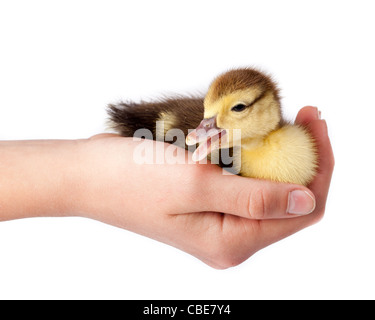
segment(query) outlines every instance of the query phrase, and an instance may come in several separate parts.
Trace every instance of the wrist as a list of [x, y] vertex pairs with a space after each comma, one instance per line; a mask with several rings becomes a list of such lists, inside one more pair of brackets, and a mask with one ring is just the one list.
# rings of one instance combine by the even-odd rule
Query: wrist
[[70, 198], [76, 177], [79, 173], [76, 156], [79, 150], [80, 140], [37, 140], [33, 141], [8, 141], [0, 142], [1, 155], [0, 164], [1, 183], [0, 186], [0, 220], [8, 220], [27, 217], [50, 216], [61, 216], [73, 214], [72, 205]]

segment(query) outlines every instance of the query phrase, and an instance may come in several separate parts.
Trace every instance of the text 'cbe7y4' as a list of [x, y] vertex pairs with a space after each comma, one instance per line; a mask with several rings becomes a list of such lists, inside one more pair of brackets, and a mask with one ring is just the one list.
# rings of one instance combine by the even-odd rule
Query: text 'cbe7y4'
[[158, 304], [151, 304], [143, 307], [143, 315], [159, 315], [168, 316], [174, 318], [179, 315], [207, 315], [205, 316], [211, 315], [215, 316], [226, 315], [231, 315], [230, 305], [228, 304], [219, 305], [215, 304], [191, 304], [184, 306], [183, 305], [177, 306], [162, 306]]

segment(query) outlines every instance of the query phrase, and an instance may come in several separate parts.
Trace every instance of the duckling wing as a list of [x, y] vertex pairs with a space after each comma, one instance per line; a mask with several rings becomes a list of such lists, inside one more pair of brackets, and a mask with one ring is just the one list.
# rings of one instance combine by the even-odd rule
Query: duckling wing
[[[185, 137], [188, 133], [188, 129], [195, 129], [203, 118], [204, 109], [203, 104], [203, 98], [195, 97], [180, 97], [176, 98], [168, 98], [153, 102], [142, 102], [137, 103], [131, 102], [122, 102], [118, 104], [110, 104], [107, 109], [111, 126], [118, 134], [127, 137], [132, 137], [138, 129], [147, 129], [151, 131], [154, 140], [164, 139], [166, 133], [172, 129], [178, 129], [182, 131]], [[157, 127], [158, 120], [160, 122]], [[162, 127], [162, 132], [159, 131]]]

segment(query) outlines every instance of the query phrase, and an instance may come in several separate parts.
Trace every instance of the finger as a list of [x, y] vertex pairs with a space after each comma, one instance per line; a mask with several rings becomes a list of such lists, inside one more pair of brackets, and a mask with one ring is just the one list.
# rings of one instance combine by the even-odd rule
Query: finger
[[305, 107], [304, 107], [298, 112], [295, 123], [298, 124], [304, 125], [308, 125], [311, 121], [315, 120], [319, 120], [320, 116], [320, 112], [317, 107], [307, 106]]
[[334, 166], [334, 158], [327, 127], [325, 120], [320, 120], [320, 113], [316, 107], [304, 107], [299, 112], [296, 119], [296, 123], [305, 125], [309, 129], [315, 140], [319, 158], [318, 157], [319, 166], [317, 174], [314, 180], [309, 186], [316, 196], [318, 204], [317, 209], [325, 205], [326, 200], [331, 179]]
[[328, 136], [327, 125], [324, 120], [315, 120], [311, 109], [307, 109], [303, 108], [297, 117], [297, 121], [301, 121], [306, 120], [306, 123], [315, 139], [319, 156], [319, 164], [318, 173], [309, 187], [316, 197], [316, 207], [313, 213], [299, 218], [298, 219], [286, 220], [260, 221], [259, 226], [259, 238], [263, 244], [270, 244], [286, 237], [306, 227], [319, 221], [323, 216], [328, 193], [334, 166], [334, 157], [330, 141]]
[[332, 148], [328, 134], [327, 125], [325, 120], [320, 120], [316, 121], [309, 122], [309, 128], [313, 135], [315, 139], [318, 150], [318, 159], [319, 165], [317, 175], [309, 186], [319, 200], [319, 205], [325, 205], [326, 200], [331, 180], [334, 167], [334, 157]]
[[253, 179], [236, 176], [220, 175], [216, 174], [207, 179], [206, 187], [202, 195], [201, 203], [205, 206], [206, 211], [215, 211], [235, 215], [249, 219], [275, 219], [290, 218], [309, 214], [315, 209], [315, 197], [309, 189], [299, 185], [278, 183], [270, 181]]

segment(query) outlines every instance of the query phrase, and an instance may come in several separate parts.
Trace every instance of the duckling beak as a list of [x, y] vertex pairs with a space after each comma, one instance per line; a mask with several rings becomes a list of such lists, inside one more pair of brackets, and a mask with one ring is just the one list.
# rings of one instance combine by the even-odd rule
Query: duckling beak
[[207, 157], [212, 151], [221, 147], [223, 141], [223, 137], [226, 136], [226, 130], [217, 127], [216, 120], [216, 116], [208, 119], [203, 119], [197, 128], [188, 134], [186, 138], [186, 145], [192, 145], [200, 143], [199, 147], [195, 151], [192, 156], [192, 161], [199, 161]]

